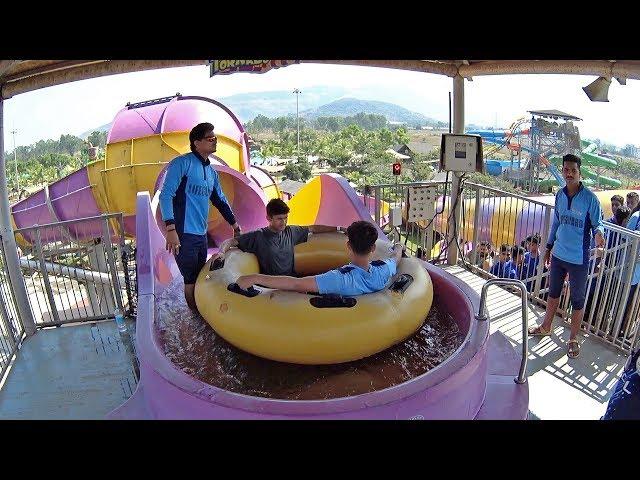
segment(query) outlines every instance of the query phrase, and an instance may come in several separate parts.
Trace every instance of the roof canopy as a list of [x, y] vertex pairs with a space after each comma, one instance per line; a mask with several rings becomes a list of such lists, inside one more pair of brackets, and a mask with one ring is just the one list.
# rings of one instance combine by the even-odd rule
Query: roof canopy
[[[458, 74], [465, 78], [482, 75], [533, 74], [567, 74], [601, 76], [609, 78], [640, 79], [640, 61], [595, 60], [597, 61], [547, 60], [301, 60], [300, 63], [319, 63], [340, 64], [391, 68], [438, 74], [454, 77]], [[18, 94], [55, 85], [103, 76], [155, 69], [202, 65], [208, 65], [209, 60], [22, 60], [0, 60], [0, 84], [1, 96], [6, 99]]]
[[573, 115], [559, 111], [560, 110], [553, 110], [545, 110], [527, 111], [533, 115], [552, 118], [555, 119], [574, 120], [581, 121], [582, 119]]

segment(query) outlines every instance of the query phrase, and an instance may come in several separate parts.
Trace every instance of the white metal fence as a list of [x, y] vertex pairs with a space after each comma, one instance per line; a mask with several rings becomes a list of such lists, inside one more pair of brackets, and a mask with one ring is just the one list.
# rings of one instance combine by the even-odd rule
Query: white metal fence
[[1, 380], [14, 355], [17, 351], [24, 336], [24, 329], [18, 315], [15, 302], [13, 296], [10, 279], [6, 269], [5, 254], [1, 235], [0, 237], [0, 378]]
[[116, 309], [126, 312], [131, 310], [135, 303], [129, 267], [123, 262], [131, 251], [130, 246], [125, 244], [122, 214], [118, 213], [30, 227], [15, 230], [16, 238], [20, 235], [30, 241], [29, 245], [23, 246], [20, 257], [20, 263], [25, 279], [30, 306], [37, 326], [56, 326], [68, 323], [94, 321], [113, 317]]

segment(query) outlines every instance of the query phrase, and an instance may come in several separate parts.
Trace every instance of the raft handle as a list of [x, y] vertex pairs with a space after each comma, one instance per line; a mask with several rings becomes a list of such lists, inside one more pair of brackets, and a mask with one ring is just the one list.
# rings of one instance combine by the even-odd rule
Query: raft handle
[[340, 295], [324, 295], [310, 298], [310, 303], [313, 307], [318, 308], [350, 308], [356, 305], [357, 301], [354, 297], [344, 297]]
[[395, 292], [404, 293], [414, 280], [412, 276], [408, 274], [402, 274], [390, 285], [389, 289]]
[[209, 271], [212, 271], [217, 270], [223, 267], [225, 262], [224, 258], [217, 258], [215, 261], [211, 262], [210, 266]]
[[260, 291], [254, 288], [253, 286], [249, 287], [249, 289], [245, 290], [241, 289], [237, 283], [232, 283], [228, 285], [227, 289], [232, 292], [235, 293], [251, 298], [256, 296], [260, 294]]

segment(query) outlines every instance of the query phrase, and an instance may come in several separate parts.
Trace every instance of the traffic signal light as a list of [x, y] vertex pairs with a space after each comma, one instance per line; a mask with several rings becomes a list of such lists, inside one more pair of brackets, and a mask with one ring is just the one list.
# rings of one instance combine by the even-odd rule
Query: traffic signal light
[[393, 166], [393, 175], [400, 175], [401, 173], [401, 163], [394, 163]]

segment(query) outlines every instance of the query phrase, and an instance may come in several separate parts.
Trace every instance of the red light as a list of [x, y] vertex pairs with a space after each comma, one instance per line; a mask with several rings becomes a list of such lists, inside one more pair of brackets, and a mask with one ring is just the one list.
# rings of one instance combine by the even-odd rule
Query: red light
[[399, 163], [394, 163], [393, 166], [393, 175], [400, 175], [401, 173], [401, 164]]

